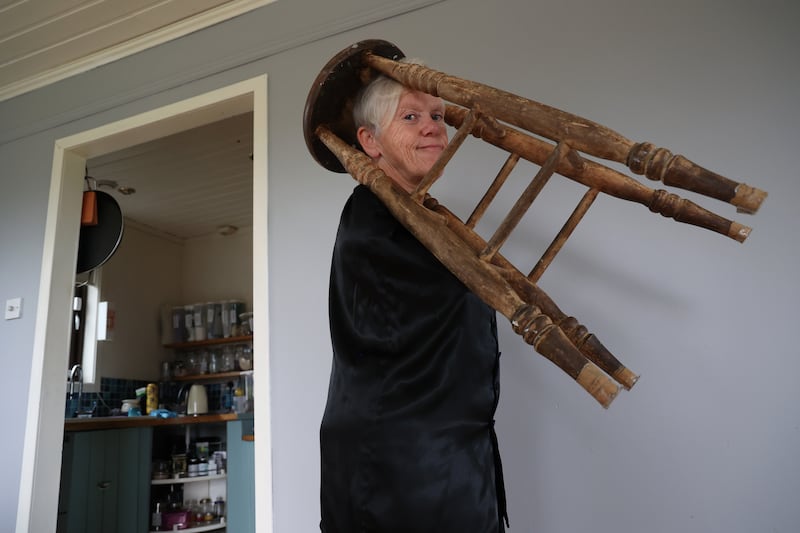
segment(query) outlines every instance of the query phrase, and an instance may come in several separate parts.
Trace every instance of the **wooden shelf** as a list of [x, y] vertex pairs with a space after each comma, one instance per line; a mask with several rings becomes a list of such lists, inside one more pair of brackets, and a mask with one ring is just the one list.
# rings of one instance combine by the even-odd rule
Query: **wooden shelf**
[[198, 341], [165, 344], [164, 347], [179, 350], [190, 350], [196, 348], [208, 346], [252, 342], [253, 338], [252, 334], [247, 336], [243, 336], [222, 338], [210, 339]]
[[240, 417], [235, 413], [221, 413], [217, 414], [193, 415], [180, 415], [176, 417], [166, 418], [147, 416], [138, 416], [130, 417], [126, 416], [65, 419], [64, 431], [82, 431], [115, 429], [133, 427], [152, 427], [179, 425], [193, 425], [197, 424], [227, 422], [236, 420]]
[[226, 527], [226, 522], [223, 518], [221, 521], [212, 523], [207, 525], [185, 528], [180, 530], [177, 526], [173, 529], [164, 529], [156, 531], [151, 531], [151, 533], [162, 533], [165, 531], [179, 531], [183, 533], [190, 532], [197, 533], [222, 529]]
[[164, 479], [151, 479], [151, 485], [160, 485], [183, 484], [199, 482], [205, 482], [220, 479], [224, 479], [228, 476], [225, 474], [210, 474], [205, 476], [183, 477], [178, 478], [172, 477]]
[[181, 377], [175, 376], [171, 378], [171, 381], [179, 382], [188, 381], [203, 381], [224, 380], [230, 378], [237, 378], [241, 376], [253, 374], [253, 370], [248, 370], [246, 371], [237, 371], [213, 373], [199, 374], [180, 376]]

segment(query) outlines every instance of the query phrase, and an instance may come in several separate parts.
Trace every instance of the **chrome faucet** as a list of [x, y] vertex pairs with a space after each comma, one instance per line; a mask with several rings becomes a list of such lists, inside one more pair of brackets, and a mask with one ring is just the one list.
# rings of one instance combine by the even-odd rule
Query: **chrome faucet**
[[[80, 364], [74, 364], [70, 370], [68, 375], [69, 391], [67, 398], [67, 416], [72, 417], [76, 416], [80, 413], [83, 388], [83, 381], [82, 368]], [[77, 401], [73, 405], [73, 400], [75, 400], [75, 386], [76, 382], [78, 385]]]

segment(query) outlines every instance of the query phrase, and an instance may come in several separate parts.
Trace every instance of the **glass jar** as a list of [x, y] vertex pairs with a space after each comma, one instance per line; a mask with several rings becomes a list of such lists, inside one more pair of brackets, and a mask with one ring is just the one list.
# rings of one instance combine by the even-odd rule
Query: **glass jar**
[[201, 501], [192, 500], [189, 509], [192, 520], [195, 524], [200, 525], [204, 520], [204, 514], [203, 506]]
[[226, 346], [222, 348], [221, 357], [221, 363], [220, 361], [221, 372], [230, 372], [235, 370], [236, 366], [234, 354], [234, 350], [231, 346]]
[[243, 336], [248, 336], [253, 334], [253, 312], [248, 312], [239, 314], [240, 334]]
[[212, 374], [217, 373], [221, 371], [221, 351], [217, 349], [213, 349], [209, 351], [208, 372]]
[[165, 460], [157, 460], [153, 462], [152, 471], [152, 479], [157, 480], [162, 480], [170, 478], [170, 463]]
[[195, 371], [196, 374], [207, 374], [209, 370], [209, 352], [205, 350], [201, 350], [197, 355], [198, 356], [197, 365]]
[[188, 374], [187, 366], [185, 360], [176, 360], [172, 368], [172, 372], [174, 377], [182, 377]]
[[243, 371], [247, 371], [253, 369], [253, 360], [252, 347], [249, 345], [238, 345], [237, 348], [237, 361], [239, 369]]
[[209, 498], [204, 498], [200, 500], [200, 505], [202, 516], [202, 520], [205, 522], [209, 522], [214, 520], [214, 506], [212, 500]]
[[196, 374], [199, 366], [199, 353], [195, 351], [191, 351], [186, 354], [185, 367], [187, 374], [191, 375]]
[[179, 478], [183, 477], [187, 477], [187, 471], [188, 467], [186, 454], [173, 454], [171, 458], [172, 464], [172, 472], [175, 477]]

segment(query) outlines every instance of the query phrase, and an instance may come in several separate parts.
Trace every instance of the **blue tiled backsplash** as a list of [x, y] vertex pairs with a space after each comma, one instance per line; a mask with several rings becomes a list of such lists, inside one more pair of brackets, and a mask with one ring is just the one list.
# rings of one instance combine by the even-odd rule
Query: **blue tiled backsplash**
[[[83, 394], [80, 407], [81, 411], [87, 411], [96, 406], [95, 416], [109, 416], [113, 410], [119, 410], [124, 399], [136, 398], [136, 390], [147, 386], [148, 381], [111, 378], [102, 377], [101, 382], [100, 393], [94, 392], [87, 392]], [[216, 412], [229, 410], [231, 406], [230, 392], [226, 384], [218, 383], [206, 383], [209, 412]], [[188, 386], [190, 383], [160, 382], [159, 387], [159, 404], [168, 409], [172, 409], [176, 403], [178, 394], [182, 386]]]

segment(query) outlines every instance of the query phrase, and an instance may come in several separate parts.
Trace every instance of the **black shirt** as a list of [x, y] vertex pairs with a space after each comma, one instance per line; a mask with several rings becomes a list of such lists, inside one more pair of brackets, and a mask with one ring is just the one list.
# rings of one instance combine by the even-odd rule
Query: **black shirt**
[[473, 294], [393, 217], [386, 207], [364, 185], [357, 186], [342, 213], [333, 254], [330, 283], [329, 312], [333, 359], [327, 403], [321, 426], [321, 530], [326, 533], [449, 533], [499, 533], [505, 505], [493, 420], [499, 393], [498, 365], [499, 357], [494, 311]]

